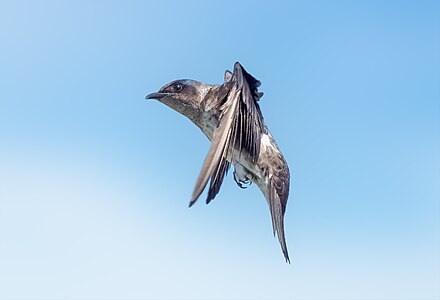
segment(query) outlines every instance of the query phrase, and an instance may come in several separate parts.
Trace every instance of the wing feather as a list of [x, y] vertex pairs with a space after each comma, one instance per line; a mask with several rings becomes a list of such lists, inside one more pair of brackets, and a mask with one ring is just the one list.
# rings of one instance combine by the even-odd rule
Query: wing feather
[[[268, 134], [258, 103], [263, 94], [257, 90], [261, 83], [251, 75], [237, 62], [234, 66], [234, 73], [227, 71], [225, 75], [225, 83], [220, 87], [215, 104], [222, 105], [220, 111], [219, 124], [214, 130], [210, 148], [204, 162], [189, 204], [190, 208], [196, 202], [210, 180], [208, 195], [206, 200], [208, 204], [218, 193], [224, 178], [230, 166], [229, 158], [231, 162], [236, 162], [244, 151], [253, 163], [257, 162], [260, 154], [261, 138], [262, 134]], [[273, 233], [277, 235], [286, 261], [290, 263], [284, 232], [284, 215], [288, 198], [290, 177], [288, 166], [280, 152], [273, 163], [267, 183], [263, 191], [268, 202], [271, 214]]]
[[214, 131], [210, 148], [204, 162], [194, 190], [192, 196], [189, 206], [191, 207], [196, 201], [205, 188], [209, 178], [218, 172], [218, 168], [220, 165], [221, 159], [225, 158], [227, 153], [229, 143], [231, 136], [231, 124], [233, 123], [238, 101], [236, 100], [240, 95], [240, 91], [236, 91], [235, 85], [228, 96], [233, 98], [229, 100], [223, 105], [222, 114], [219, 125]]
[[209, 189], [208, 194], [206, 201], [208, 205], [212, 199], [213, 200], [218, 193], [219, 191], [224, 178], [227, 174], [230, 167], [230, 163], [225, 159], [227, 158], [222, 158], [219, 167], [216, 172], [215, 176], [211, 176]]
[[284, 216], [286, 208], [289, 191], [290, 176], [288, 168], [285, 162], [284, 158], [280, 157], [282, 162], [275, 171], [269, 180], [269, 205], [270, 209], [274, 236], [277, 232], [278, 239], [281, 246], [282, 251], [287, 262], [291, 263], [290, 262], [289, 256], [286, 243], [284, 229]]
[[274, 228], [274, 233], [277, 232], [278, 239], [284, 256], [286, 260], [286, 262], [290, 263], [290, 260], [288, 252], [285, 238], [284, 227], [284, 215], [282, 212], [282, 207], [281, 200], [279, 196], [276, 192], [271, 191], [271, 196], [270, 200], [271, 204], [271, 209], [272, 221]]
[[[244, 150], [248, 153], [254, 164], [258, 159], [260, 148], [261, 133], [265, 128], [263, 118], [257, 102], [262, 94], [258, 92], [257, 88], [261, 83], [251, 75], [237, 62], [234, 66], [234, 71], [232, 74], [227, 71], [225, 75], [225, 83], [220, 89], [221, 92], [217, 99], [218, 103], [222, 103], [223, 99], [226, 99], [221, 108], [221, 114], [219, 120], [219, 125], [215, 128], [210, 148], [204, 162], [194, 190], [192, 196], [189, 206], [191, 207], [197, 200], [210, 180], [209, 190], [206, 202], [208, 203], [216, 196], [219, 191], [225, 175], [230, 166], [226, 159], [228, 153], [232, 153], [232, 160], [235, 162]], [[229, 93], [225, 94], [226, 89], [229, 89]]]

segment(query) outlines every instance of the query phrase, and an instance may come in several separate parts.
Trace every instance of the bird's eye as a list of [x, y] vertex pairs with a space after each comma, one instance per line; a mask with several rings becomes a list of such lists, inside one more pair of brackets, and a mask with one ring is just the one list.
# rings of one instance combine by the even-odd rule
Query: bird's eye
[[174, 84], [172, 87], [173, 91], [177, 93], [181, 91], [183, 87], [182, 84], [178, 83]]

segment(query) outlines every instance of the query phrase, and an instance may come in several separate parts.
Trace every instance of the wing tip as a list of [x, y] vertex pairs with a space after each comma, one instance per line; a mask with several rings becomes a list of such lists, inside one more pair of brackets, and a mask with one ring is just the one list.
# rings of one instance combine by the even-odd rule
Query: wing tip
[[279, 240], [282, 252], [286, 261], [286, 263], [291, 263], [289, 256], [289, 254], [287, 248], [286, 242], [284, 236], [284, 234], [281, 238], [278, 232], [277, 233]]
[[284, 228], [284, 211], [280, 200], [280, 196], [276, 192], [274, 188], [274, 183], [270, 180], [269, 189], [269, 205], [271, 216], [273, 233], [277, 235], [280, 246], [286, 262], [290, 264], [290, 260], [288, 252], [287, 247]]
[[227, 70], [226, 69], [224, 76], [224, 82], [226, 83], [230, 81], [231, 81], [233, 74], [231, 71]]
[[196, 202], [199, 196], [195, 197], [194, 198], [194, 194], [191, 200], [190, 199], [189, 206], [187, 207], [191, 208]]
[[279, 241], [282, 252], [286, 261], [286, 263], [291, 263], [289, 256], [289, 255], [285, 238], [284, 233], [284, 228], [282, 228], [283, 232], [280, 234], [281, 233], [277, 230], [275, 230]]

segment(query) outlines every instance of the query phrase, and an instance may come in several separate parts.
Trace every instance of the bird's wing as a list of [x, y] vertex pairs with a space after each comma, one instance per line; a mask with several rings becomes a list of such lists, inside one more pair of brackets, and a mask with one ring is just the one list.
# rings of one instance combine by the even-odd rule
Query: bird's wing
[[230, 87], [229, 92], [222, 94], [223, 99], [218, 99], [219, 103], [223, 103], [220, 109], [221, 111], [218, 127], [214, 131], [209, 151], [206, 157], [198, 179], [190, 203], [190, 207], [194, 204], [206, 186], [207, 182], [211, 177], [210, 188], [208, 194], [207, 202], [213, 199], [218, 192], [230, 164], [226, 159], [229, 153], [233, 158], [239, 156], [243, 150], [248, 154], [252, 162], [256, 163], [260, 150], [260, 143], [262, 131], [265, 130], [263, 118], [257, 101], [261, 98], [262, 94], [256, 89], [260, 86], [260, 82], [251, 75], [237, 62], [234, 66], [234, 71], [231, 77], [225, 76], [226, 81], [223, 87]]
[[[218, 102], [222, 103], [219, 124], [214, 131], [209, 151], [206, 157], [198, 179], [189, 205], [193, 206], [211, 178], [210, 182], [207, 203], [214, 199], [231, 164], [225, 159], [229, 156], [232, 161], [236, 160], [244, 150], [253, 163], [257, 162], [260, 152], [261, 134], [268, 134], [258, 103], [263, 94], [257, 91], [261, 83], [247, 72], [240, 64], [236, 63], [232, 74], [227, 71], [225, 75], [225, 84], [220, 88]], [[276, 232], [286, 261], [290, 262], [285, 239], [284, 228], [284, 215], [288, 198], [290, 177], [287, 163], [279, 150], [271, 148], [263, 151], [277, 151], [268, 156], [274, 158], [267, 167], [268, 173], [266, 185], [263, 190], [269, 205], [274, 233]]]
[[268, 193], [265, 193], [270, 209], [274, 236], [276, 232], [286, 261], [290, 263], [285, 237], [284, 228], [284, 217], [289, 193], [290, 175], [287, 163], [281, 153], [279, 151], [273, 155], [273, 161], [271, 162], [270, 173], [267, 183], [267, 187]]

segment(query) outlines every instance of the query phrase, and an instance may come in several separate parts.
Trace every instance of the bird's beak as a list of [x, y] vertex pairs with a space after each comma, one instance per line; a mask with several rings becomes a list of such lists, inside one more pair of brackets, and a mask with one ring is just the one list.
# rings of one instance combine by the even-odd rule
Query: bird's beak
[[149, 94], [144, 98], [147, 99], [159, 99], [164, 97], [168, 94], [164, 93], [161, 93], [160, 92], [156, 93], [153, 93]]

